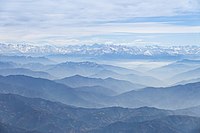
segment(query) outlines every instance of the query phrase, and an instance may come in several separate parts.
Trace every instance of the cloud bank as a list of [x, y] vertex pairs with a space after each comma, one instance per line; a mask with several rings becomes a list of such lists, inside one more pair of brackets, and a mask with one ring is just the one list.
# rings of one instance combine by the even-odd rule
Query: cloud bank
[[[142, 0], [144, 1], [138, 0], [85, 0], [0, 0], [0, 41], [9, 42], [23, 41], [28, 42], [47, 42], [59, 44], [59, 40], [63, 44], [69, 44], [70, 40], [74, 40], [78, 43], [92, 42], [93, 43], [98, 42], [103, 42], [115, 40], [123, 42], [122, 40], [115, 38], [116, 34], [133, 34], [137, 33], [144, 34], [148, 33], [151, 34], [156, 34], [160, 33], [164, 34], [168, 33], [177, 34], [195, 34], [199, 35], [200, 31], [200, 0]], [[112, 36], [111, 39], [104, 37], [105, 35]], [[123, 36], [124, 40], [126, 40], [126, 36]], [[200, 40], [196, 40], [197, 44]]]

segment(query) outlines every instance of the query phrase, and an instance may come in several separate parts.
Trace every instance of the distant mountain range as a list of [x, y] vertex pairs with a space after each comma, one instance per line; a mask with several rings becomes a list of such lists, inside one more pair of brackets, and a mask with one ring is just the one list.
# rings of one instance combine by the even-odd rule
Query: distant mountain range
[[102, 79], [100, 78], [94, 78], [84, 77], [79, 75], [75, 75], [75, 76], [64, 78], [65, 79], [56, 80], [56, 82], [61, 83], [74, 88], [82, 87], [86, 87], [84, 88], [91, 86], [89, 87], [96, 86], [101, 86], [105, 88], [108, 88], [113, 91], [119, 94], [125, 92], [132, 90], [135, 90], [140, 89], [145, 87], [145, 86], [137, 84], [134, 84], [128, 81], [123, 80], [119, 80], [111, 78]]
[[140, 84], [146, 86], [164, 86], [165, 84], [164, 82], [158, 79], [151, 76], [143, 75], [131, 74], [133, 73], [127, 74], [119, 74], [119, 73], [108, 70], [103, 70], [93, 75], [91, 75], [91, 77], [98, 78], [110, 78], [110, 77], [121, 80], [125, 80], [136, 84]]
[[78, 96], [77, 92], [72, 88], [69, 87], [62, 84], [57, 83], [53, 81], [45, 79], [37, 78], [30, 77], [21, 75], [10, 75], [12, 76], [7, 76], [5, 77], [1, 76], [0, 79], [0, 92], [3, 93], [9, 93], [18, 94], [24, 96], [38, 98], [49, 99], [47, 100], [57, 101], [71, 105], [81, 106], [88, 107], [96, 107], [98, 104], [93, 103], [93, 101], [87, 101]]
[[[61, 83], [57, 83], [53, 81], [45, 79], [29, 77], [27, 76], [14, 75], [12, 76], [0, 77], [0, 93], [8, 93], [17, 94], [28, 97], [37, 98], [41, 98], [53, 101], [58, 101], [70, 105], [85, 107], [107, 107], [112, 106], [133, 107], [137, 107], [148, 106], [167, 109], [180, 109], [187, 108], [200, 105], [200, 83], [192, 83], [184, 85], [179, 85], [170, 87], [162, 88], [147, 88], [136, 90], [132, 90], [127, 92], [126, 90], [122, 88], [111, 87], [115, 85], [120, 87], [133, 85], [129, 83], [124, 81], [118, 81], [118, 85], [116, 84], [117, 80], [111, 79], [106, 80], [102, 80], [98, 79], [95, 83], [100, 85], [89, 86], [91, 87], [84, 86], [76, 88], [69, 87], [63, 84], [66, 80], [66, 84], [70, 85], [70, 81], [74, 81], [78, 84], [78, 80], [80, 80], [80, 85], [84, 80], [87, 81], [88, 79], [84, 77], [80, 77], [76, 78], [76, 76], [71, 78], [62, 80], [56, 82], [63, 82]], [[105, 82], [106, 84], [100, 84], [99, 80]], [[119, 94], [119, 89], [121, 92], [126, 91], [125, 93]], [[89, 79], [93, 81], [97, 79]], [[108, 86], [107, 87], [103, 86], [107, 84]], [[126, 84], [120, 84], [124, 82]], [[84, 79], [81, 81], [80, 79]]]
[[102, 64], [98, 64], [93, 62], [86, 61], [84, 62], [66, 62], [54, 65], [51, 65], [48, 69], [44, 70], [46, 72], [54, 76], [54, 77], [63, 78], [76, 75], [81, 75], [86, 77], [97, 78], [103, 78], [101, 79], [110, 78], [114, 78], [120, 80], [126, 80], [133, 83], [134, 84], [139, 84], [143, 86], [163, 86], [164, 84], [162, 81], [155, 78], [151, 76], [148, 76], [140, 72], [133, 70], [125, 68], [109, 65]]
[[12, 68], [10, 69], [0, 69], [0, 75], [4, 76], [15, 75], [23, 75], [39, 78], [53, 79], [56, 78], [46, 72], [38, 71], [33, 71], [28, 69], [22, 68]]
[[115, 45], [96, 44], [92, 45], [82, 45], [54, 46], [50, 45], [42, 46], [37, 46], [26, 44], [5, 44], [1, 43], [0, 46], [0, 53], [4, 54], [8, 53], [10, 54], [14, 53], [23, 54], [63, 54], [77, 56], [95, 56], [111, 58], [129, 58], [133, 57], [138, 58], [155, 56], [159, 56], [165, 58], [170, 57], [181, 56], [185, 55], [190, 56], [192, 55], [199, 56], [199, 51], [200, 47], [198, 46], [164, 46], [156, 46], [158, 45], [150, 46], [135, 46]]
[[198, 79], [185, 80], [183, 80], [179, 82], [175, 83], [175, 85], [183, 85], [191, 83], [200, 82], [200, 78], [196, 78]]
[[199, 68], [198, 68], [191, 70], [181, 73], [178, 74], [172, 77], [171, 78], [172, 81], [176, 82], [180, 82], [186, 80], [187, 81], [195, 79], [197, 79], [197, 82], [199, 77], [200, 79], [200, 65]]
[[82, 62], [73, 62], [67, 61], [67, 62], [51, 65], [51, 67], [46, 70], [45, 71], [57, 77], [65, 77], [77, 75], [90, 76], [95, 74], [101, 71], [105, 70], [113, 72], [117, 72], [121, 74], [129, 74], [127, 73], [134, 74], [142, 74], [142, 73], [137, 71], [121, 67], [109, 65], [95, 63], [95, 62], [86, 61]]
[[[178, 75], [178, 74], [186, 72], [200, 67], [200, 60], [196, 60], [182, 59], [184, 60], [180, 60], [161, 67], [155, 68], [149, 71], [148, 73], [151, 73], [149, 74], [156, 76], [154, 77], [159, 77], [166, 80], [166, 79], [171, 80], [169, 79], [173, 77], [174, 76]], [[185, 77], [181, 78], [180, 76], [180, 80], [184, 80], [182, 79], [187, 77]], [[176, 81], [174, 81], [174, 79], [170, 79], [173, 80], [173, 82], [176, 82], [177, 80], [176, 78]], [[193, 75], [192, 73], [191, 75]]]
[[200, 105], [200, 97], [199, 99], [200, 93], [200, 82], [196, 82], [198, 83], [192, 83], [184, 85], [179, 85], [170, 87], [162, 88], [146, 88], [136, 91], [132, 91], [121, 94], [115, 97], [115, 102], [126, 107], [135, 107], [139, 106], [137, 105], [138, 103], [140, 107], [142, 105], [150, 106], [167, 109], [177, 109], [186, 108], [188, 107]]
[[[62, 55], [66, 60], [62, 62], [55, 62], [47, 57], [52, 56], [56, 58], [57, 54], [52, 53], [51, 55], [38, 57], [27, 56], [23, 53], [17, 56], [9, 55], [0, 55], [0, 133], [200, 133], [200, 75], [199, 77], [200, 60], [190, 59], [171, 61], [166, 65], [155, 68], [149, 71], [144, 71], [140, 72], [138, 67], [134, 70], [127, 68], [115, 66], [115, 61], [109, 63], [109, 65], [103, 62], [98, 63], [88, 60], [81, 60], [69, 61], [70, 54]], [[91, 47], [95, 49], [102, 48], [101, 45], [92, 45]], [[145, 56], [155, 56], [148, 51]], [[151, 63], [149, 59], [146, 63], [147, 67]], [[122, 54], [115, 51], [116, 55]], [[85, 56], [80, 53], [79, 57]], [[23, 50], [27, 50], [25, 45]], [[97, 56], [100, 54], [96, 50]], [[106, 54], [102, 52], [102, 57]], [[155, 47], [156, 51], [159, 48]], [[127, 54], [122, 51], [123, 54]]]
[[[132, 88], [131, 87], [131, 86], [136, 87], [134, 85], [128, 82], [124, 81], [120, 81], [112, 79], [105, 80], [106, 81], [105, 83], [109, 86], [105, 88], [105, 84], [103, 84], [100, 82], [95, 82], [99, 84], [99, 86], [81, 86], [77, 88], [72, 88], [60, 83], [56, 83], [55, 81], [48, 80], [46, 79], [36, 78], [20, 75], [9, 75], [11, 76], [0, 77], [0, 93], [9, 93], [16, 94], [28, 97], [48, 99], [48, 100], [61, 102], [70, 105], [72, 105], [84, 107], [104, 107], [109, 106], [116, 105], [112, 99], [112, 96], [115, 95], [119, 94], [119, 89], [122, 93], [127, 91], [121, 87], [125, 86], [123, 87], [129, 86], [128, 90]], [[117, 85], [114, 84], [118, 82], [118, 87], [116, 87]], [[76, 80], [79, 80], [79, 78], [76, 78]], [[123, 85], [122, 83], [127, 83]], [[136, 89], [137, 88], [133, 88], [131, 89]], [[105, 81], [101, 80], [99, 81]], [[96, 79], [91, 79], [94, 80]], [[78, 85], [78, 81], [77, 82]]]
[[12, 56], [14, 55], [0, 55], [0, 62], [12, 62], [21, 64], [34, 63], [50, 64], [54, 63], [56, 63], [51, 60], [45, 57], [37, 57], [39, 56], [34, 57], [30, 56], [16, 55]]

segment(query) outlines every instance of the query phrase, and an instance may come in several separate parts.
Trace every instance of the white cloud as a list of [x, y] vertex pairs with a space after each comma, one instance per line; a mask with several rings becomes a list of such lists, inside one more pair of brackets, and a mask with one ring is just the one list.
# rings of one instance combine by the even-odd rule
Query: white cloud
[[142, 17], [163, 16], [169, 16], [178, 15], [184, 13], [195, 12], [199, 12], [200, 8], [199, 0], [149, 0], [122, 0], [124, 1], [118, 0], [62, 0], [7, 0], [5, 1], [1, 0], [0, 3], [1, 6], [0, 11], [1, 15], [1, 20], [10, 22], [11, 19], [15, 23], [22, 23], [27, 21], [31, 23], [36, 23], [41, 25], [46, 23], [58, 25], [61, 24], [70, 24], [68, 23], [75, 24], [81, 24], [81, 22], [88, 22], [86, 23], [93, 22], [114, 20], [118, 20], [126, 18]]
[[[22, 40], [29, 41], [40, 40], [54, 36], [59, 36], [63, 38], [60, 40], [67, 40], [79, 38], [83, 36], [99, 35], [108, 34], [112, 34], [117, 32], [132, 33], [199, 33], [200, 29], [199, 26], [178, 25], [174, 25], [166, 23], [149, 23], [151, 22], [135, 23], [131, 22], [127, 23], [120, 23], [121, 20], [133, 19], [136, 17], [157, 17], [161, 16], [163, 17], [180, 15], [185, 14], [198, 14], [200, 11], [200, 0], [141, 0], [74, 0], [0, 0], [0, 40], [4, 41], [7, 40]], [[55, 43], [59, 41], [54, 38]], [[115, 24], [110, 22], [115, 21]]]

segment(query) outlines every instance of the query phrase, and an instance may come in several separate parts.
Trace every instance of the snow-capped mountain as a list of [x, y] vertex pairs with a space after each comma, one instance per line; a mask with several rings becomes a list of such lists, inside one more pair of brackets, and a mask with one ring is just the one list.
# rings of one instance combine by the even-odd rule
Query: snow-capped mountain
[[37, 46], [25, 44], [5, 44], [1, 43], [0, 46], [0, 52], [1, 54], [10, 53], [33, 54], [59, 54], [80, 55], [90, 55], [94, 56], [111, 55], [126, 55], [126, 56], [130, 55], [134, 56], [135, 55], [154, 56], [159, 55], [169, 55], [173, 56], [184, 55], [199, 55], [200, 53], [200, 46], [159, 46], [155, 45], [151, 46], [135, 46], [115, 45], [96, 44], [92, 45], [77, 45], [57, 46], [49, 45], [41, 46]]

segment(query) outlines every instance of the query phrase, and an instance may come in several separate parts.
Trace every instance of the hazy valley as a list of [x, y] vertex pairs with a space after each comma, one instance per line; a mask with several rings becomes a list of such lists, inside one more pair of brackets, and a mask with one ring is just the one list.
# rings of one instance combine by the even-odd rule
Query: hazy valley
[[[133, 59], [122, 60], [114, 59], [105, 60], [98, 56], [91, 59], [91, 55], [77, 56], [73, 59], [64, 53], [52, 54], [47, 55], [42, 53], [40, 56], [36, 56], [31, 53], [20, 53], [17, 52], [12, 55], [1, 53], [0, 59], [0, 133], [98, 133], [133, 133], [131, 132], [143, 133], [200, 133], [200, 71], [200, 58], [194, 55], [195, 59], [190, 58], [193, 55], [179, 57], [180, 59], [168, 57], [156, 58], [149, 54], [149, 58]], [[117, 65], [116, 62], [119, 62], [124, 65]], [[148, 70], [144, 68], [150, 66]]]

